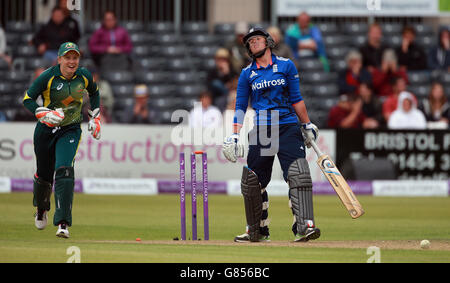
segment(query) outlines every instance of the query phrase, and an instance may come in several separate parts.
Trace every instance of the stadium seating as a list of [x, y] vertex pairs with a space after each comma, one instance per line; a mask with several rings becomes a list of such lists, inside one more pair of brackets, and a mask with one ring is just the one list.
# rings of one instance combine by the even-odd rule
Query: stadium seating
[[[122, 61], [103, 62], [106, 67], [101, 69], [103, 78], [113, 86], [113, 93], [116, 99], [115, 107], [118, 112], [114, 117], [115, 121], [124, 122], [128, 119], [122, 111], [133, 103], [134, 86], [139, 83], [145, 83], [149, 88], [152, 123], [171, 123], [170, 110], [176, 108], [191, 109], [199, 94], [206, 89], [206, 73], [215, 66], [214, 56], [217, 49], [235, 38], [235, 23], [217, 23], [211, 26], [206, 22], [183, 22], [178, 35], [173, 22], [156, 22], [146, 23], [135, 21], [123, 21], [119, 24], [128, 30], [133, 46], [133, 68], [129, 69], [128, 62]], [[318, 125], [325, 126], [329, 109], [335, 104], [338, 98], [337, 73], [346, 68], [345, 58], [350, 49], [357, 49], [365, 43], [369, 26], [367, 22], [358, 22], [340, 23], [327, 21], [316, 23], [321, 31], [330, 65], [330, 73], [323, 72], [323, 64], [317, 59], [304, 59], [298, 61], [302, 94], [305, 98], [311, 117]], [[0, 82], [8, 81], [8, 84], [0, 83], [0, 94], [7, 93], [14, 94], [14, 98], [20, 97], [30, 83], [32, 72], [35, 68], [49, 65], [37, 54], [35, 46], [27, 45], [40, 25], [23, 22], [7, 22], [5, 26], [8, 49], [13, 57], [15, 70], [10, 73], [8, 63], [0, 60]], [[432, 81], [438, 80], [443, 84], [447, 94], [450, 89], [450, 75], [446, 72], [408, 72], [409, 83], [408, 89], [420, 98], [428, 95]], [[85, 22], [85, 29], [79, 45], [83, 53], [83, 58], [80, 65], [90, 68], [94, 66], [88, 47], [89, 38], [101, 25], [101, 21]], [[436, 44], [437, 39], [435, 29], [427, 23], [411, 23], [417, 33], [417, 43], [427, 49]], [[396, 22], [380, 23], [384, 35], [383, 41], [393, 48], [401, 45], [403, 24]], [[293, 23], [284, 21], [278, 25], [283, 32]], [[270, 23], [250, 23], [251, 27], [259, 26], [267, 28]], [[10, 96], [4, 95], [1, 101], [12, 101]]]

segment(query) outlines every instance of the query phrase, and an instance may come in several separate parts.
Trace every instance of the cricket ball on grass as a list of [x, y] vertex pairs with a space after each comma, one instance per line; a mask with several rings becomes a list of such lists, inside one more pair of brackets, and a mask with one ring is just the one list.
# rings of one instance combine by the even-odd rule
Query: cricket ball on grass
[[428, 240], [422, 240], [420, 243], [420, 247], [423, 249], [429, 249], [430, 247], [430, 241]]

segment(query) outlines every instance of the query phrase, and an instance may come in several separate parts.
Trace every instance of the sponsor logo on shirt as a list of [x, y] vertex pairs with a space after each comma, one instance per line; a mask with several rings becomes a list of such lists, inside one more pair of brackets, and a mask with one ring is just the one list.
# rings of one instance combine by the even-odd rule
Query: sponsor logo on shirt
[[253, 78], [253, 77], [259, 75], [254, 71], [252, 70], [250, 77], [250, 79]]
[[253, 91], [274, 86], [279, 86], [284, 85], [286, 84], [286, 80], [283, 78], [281, 79], [274, 80], [266, 81], [268, 80], [263, 80], [259, 82], [256, 82], [252, 84], [252, 89]]

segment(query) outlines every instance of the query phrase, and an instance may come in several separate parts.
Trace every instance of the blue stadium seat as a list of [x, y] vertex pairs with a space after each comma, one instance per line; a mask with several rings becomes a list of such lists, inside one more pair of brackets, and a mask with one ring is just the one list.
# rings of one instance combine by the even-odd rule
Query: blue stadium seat
[[365, 35], [357, 35], [350, 37], [349, 40], [350, 45], [356, 48], [359, 48], [365, 44], [367, 40], [367, 36]]
[[130, 83], [126, 83], [122, 84], [112, 84], [112, 88], [114, 96], [117, 97], [129, 98], [134, 96], [134, 89], [135, 85]]
[[162, 45], [168, 46], [169, 45], [176, 45], [180, 43], [181, 43], [180, 36], [176, 34], [172, 33], [163, 33], [165, 34], [160, 34], [157, 39], [157, 44]]
[[187, 51], [185, 46], [181, 45], [169, 45], [171, 46], [166, 46], [160, 50], [162, 56], [167, 57], [183, 57], [186, 55]]
[[214, 57], [215, 53], [219, 47], [217, 46], [198, 46], [200, 47], [195, 47], [191, 48], [191, 55], [195, 57], [206, 58], [210, 58]]
[[325, 46], [327, 49], [335, 46], [342, 46], [347, 44], [348, 42], [348, 37], [344, 35], [327, 35], [329, 36], [324, 36], [323, 39]]
[[337, 85], [335, 84], [327, 84], [326, 83], [322, 84], [313, 86], [312, 93], [317, 96], [326, 97], [338, 97], [339, 91], [339, 89]]
[[327, 48], [327, 52], [326, 50], [327, 56], [331, 59], [345, 59], [346, 56], [350, 50], [350, 48], [349, 47], [341, 46], [334, 46], [336, 47]]
[[407, 88], [407, 90], [414, 94], [418, 99], [421, 99], [426, 97], [429, 95], [431, 87], [430, 85], [409, 85]]
[[180, 85], [177, 89], [176, 91], [178, 96], [194, 98], [198, 98], [201, 93], [206, 90], [206, 87], [202, 84], [185, 83], [184, 85]]
[[27, 70], [34, 70], [41, 67], [42, 68], [46, 69], [52, 65], [52, 62], [40, 57], [37, 57], [33, 58], [26, 58], [26, 62], [25, 66]]
[[169, 83], [169, 76], [166, 72], [158, 71], [150, 71], [146, 72], [140, 72], [136, 74], [136, 82], [139, 83], [148, 84], [146, 85], [158, 84]]
[[418, 85], [429, 84], [431, 81], [431, 76], [429, 72], [419, 71], [410, 71], [406, 74], [408, 75], [408, 80], [410, 85]]
[[298, 59], [299, 69], [300, 72], [305, 71], [319, 71], [323, 70], [323, 66], [322, 62], [317, 59], [300, 59], [299, 61]]
[[391, 34], [393, 35], [385, 36], [383, 38], [383, 42], [388, 45], [394, 48], [400, 46], [402, 41], [402, 37], [401, 34]]
[[22, 46], [18, 46], [15, 52], [16, 56], [19, 57], [35, 57], [39, 56], [39, 55], [35, 47], [33, 46], [24, 45]]
[[340, 32], [336, 23], [328, 22], [324, 22], [322, 23], [318, 23], [316, 24], [324, 36], [327, 36], [331, 34], [336, 34]]
[[120, 23], [120, 27], [121, 26], [124, 28], [131, 34], [131, 33], [142, 32], [144, 31], [144, 25], [141, 23], [143, 22], [133, 21], [123, 21]]
[[147, 31], [151, 33], [162, 34], [173, 33], [175, 32], [175, 28], [174, 23], [170, 22], [151, 22], [153, 23], [149, 23], [146, 27]]
[[30, 22], [24, 21], [10, 21], [6, 23], [5, 30], [6, 32], [21, 33], [26, 33], [33, 32], [33, 28]]
[[425, 35], [433, 35], [434, 32], [432, 26], [425, 24], [414, 24], [413, 27], [415, 30], [418, 36]]
[[207, 34], [196, 34], [192, 35], [188, 35], [184, 37], [185, 42], [189, 45], [194, 46], [202, 46], [213, 45], [217, 44], [218, 40], [216, 36]]
[[423, 46], [421, 47], [425, 49], [425, 51], [430, 48], [437, 44], [437, 39], [435, 36], [431, 35], [420, 35], [416, 37], [415, 41], [416, 41], [418, 45]]
[[[148, 85], [149, 91], [151, 97], [172, 97], [176, 94], [176, 90], [178, 89], [176, 86], [167, 84], [157, 84], [157, 82], [154, 84], [152, 84]], [[163, 82], [158, 82], [161, 83]]]
[[166, 59], [162, 58], [155, 58], [152, 57], [148, 58], [140, 58], [139, 60], [135, 60], [138, 67], [143, 69], [146, 70], [160, 70], [166, 68]]
[[[134, 97], [116, 97], [114, 102], [114, 106], [113, 107], [114, 111], [118, 110], [127, 109], [127, 108], [129, 109], [134, 105], [134, 101], [135, 101]], [[130, 113], [126, 113], [129, 115], [130, 115]], [[130, 117], [126, 118], [129, 119], [130, 119]]]
[[85, 30], [85, 32], [87, 35], [91, 35], [92, 34], [101, 27], [102, 24], [101, 21], [92, 21], [90, 22], [86, 22], [84, 26]]
[[223, 35], [235, 34], [235, 24], [233, 23], [219, 23], [214, 25], [214, 34]]
[[[450, 73], [448, 72], [442, 72], [439, 76], [439, 80], [442, 84], [446, 86], [450, 86]], [[450, 94], [450, 93], [445, 93], [448, 95]]]
[[8, 71], [10, 67], [9, 66], [9, 65], [5, 60], [1, 59], [0, 60], [0, 71]]
[[208, 27], [207, 22], [184, 22], [181, 27], [181, 30], [183, 34], [203, 34], [208, 33]]
[[140, 45], [138, 46], [134, 46], [133, 49], [133, 53], [139, 57], [145, 57], [150, 56], [152, 50], [150, 46], [144, 45]]
[[384, 36], [389, 36], [395, 34], [399, 35], [400, 34], [401, 34], [403, 27], [403, 25], [398, 23], [382, 23], [380, 25]]
[[155, 36], [151, 34], [149, 34], [145, 32], [138, 32], [140, 33], [136, 33], [130, 34], [130, 39], [132, 42], [134, 46], [139, 45], [143, 45], [153, 43]]
[[7, 82], [0, 82], [0, 96], [4, 96], [2, 95], [13, 93], [13, 85], [11, 83]]
[[367, 34], [368, 28], [368, 24], [366, 23], [344, 23], [342, 27], [343, 32], [349, 35], [363, 34]]
[[111, 71], [107, 72], [103, 72], [102, 77], [110, 83], [113, 84], [126, 84], [126, 83], [130, 84], [134, 83], [134, 75], [132, 72], [126, 71]]
[[336, 73], [318, 72], [302, 72], [304, 73], [300, 73], [300, 84], [314, 84], [331, 83], [335, 83], [337, 80], [337, 75]]
[[172, 59], [168, 59], [167, 66], [168, 70], [173, 71], [183, 71], [190, 70], [194, 68], [194, 66], [192, 66], [190, 60], [186, 59], [176, 58]]

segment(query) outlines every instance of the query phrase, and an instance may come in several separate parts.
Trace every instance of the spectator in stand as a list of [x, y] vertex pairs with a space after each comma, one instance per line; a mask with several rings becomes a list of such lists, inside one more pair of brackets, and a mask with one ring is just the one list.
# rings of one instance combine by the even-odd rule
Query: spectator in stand
[[429, 69], [438, 70], [442, 70], [450, 72], [450, 31], [448, 27], [445, 27], [440, 29], [438, 37], [438, 44], [430, 49], [428, 56], [428, 65]]
[[[58, 7], [62, 9], [65, 17], [65, 22], [68, 22], [69, 25], [79, 27], [79, 13], [74, 12], [68, 9], [68, 1], [66, 0], [58, 0], [56, 8], [57, 7]], [[77, 35], [80, 36], [80, 34]]]
[[194, 108], [190, 111], [189, 123], [190, 127], [201, 128], [217, 128], [223, 126], [222, 115], [220, 110], [216, 107], [212, 105], [212, 97], [211, 93], [206, 91], [201, 94], [199, 98], [200, 102], [195, 104]]
[[135, 99], [135, 103], [133, 107], [133, 115], [129, 121], [129, 123], [134, 124], [146, 124], [150, 123], [149, 117], [148, 104], [148, 100], [149, 96], [148, 87], [144, 84], [140, 84], [135, 86], [134, 95]]
[[235, 26], [235, 38], [232, 40], [226, 43], [225, 47], [231, 55], [231, 61], [233, 68], [236, 73], [240, 73], [241, 69], [248, 65], [251, 61], [246, 49], [242, 41], [244, 36], [248, 33], [249, 28], [247, 22], [238, 22]]
[[395, 77], [401, 77], [408, 83], [407, 73], [399, 68], [397, 62], [397, 58], [393, 49], [386, 49], [383, 54], [381, 66], [380, 68], [373, 68], [372, 74], [373, 84], [375, 91], [375, 95], [385, 97], [393, 93], [391, 82]]
[[365, 118], [362, 109], [362, 100], [354, 95], [350, 94], [341, 94], [338, 102], [335, 106], [330, 109], [327, 126], [330, 128], [352, 128], [356, 129], [362, 127]]
[[388, 121], [391, 114], [397, 109], [398, 101], [398, 97], [400, 93], [406, 91], [407, 83], [405, 79], [401, 77], [394, 77], [391, 82], [393, 91], [386, 99], [383, 103], [383, 111], [382, 109], [383, 116], [386, 122]]
[[10, 56], [6, 54], [6, 50], [7, 44], [5, 33], [2, 27], [0, 25], [0, 60], [2, 60], [6, 62], [11, 68], [12, 60]]
[[220, 111], [224, 111], [227, 105], [228, 101], [229, 92], [237, 87], [237, 82], [238, 74], [234, 70], [231, 63], [230, 55], [227, 49], [223, 48], [219, 48], [216, 52], [215, 57], [215, 68], [209, 72], [207, 77], [208, 87], [213, 96], [213, 104], [218, 107]]
[[325, 71], [329, 71], [330, 69], [328, 60], [326, 56], [326, 52], [321, 33], [318, 27], [314, 25], [310, 22], [310, 16], [305, 12], [301, 12], [297, 18], [297, 23], [289, 27], [286, 32], [285, 37], [286, 44], [291, 48], [296, 60], [300, 60], [303, 58], [319, 58], [323, 65]]
[[419, 106], [419, 110], [423, 112], [430, 128], [436, 128], [447, 129], [449, 125], [450, 113], [450, 106], [447, 100], [442, 84], [436, 82], [432, 84], [432, 86], [428, 98], [423, 99]]
[[43, 56], [43, 58], [51, 62], [56, 62], [58, 50], [61, 44], [65, 42], [72, 42], [77, 43], [80, 37], [79, 29], [77, 23], [72, 21], [67, 21], [63, 9], [55, 7], [52, 11], [51, 19], [43, 26], [40, 29], [34, 36], [32, 40], [32, 44], [36, 46], [39, 54]]
[[373, 73], [374, 69], [380, 68], [382, 61], [382, 57], [384, 53], [388, 46], [382, 43], [382, 29], [377, 23], [373, 23], [375, 24], [370, 25], [367, 36], [367, 40], [365, 44], [359, 50], [362, 55], [363, 61], [363, 66], [369, 70], [369, 72]]
[[397, 109], [393, 112], [388, 121], [388, 129], [426, 129], [426, 120], [424, 115], [421, 111], [417, 109], [417, 103], [415, 97], [410, 93], [406, 91], [399, 94], [398, 100], [398, 104]]
[[400, 67], [403, 71], [408, 71], [425, 70], [427, 67], [427, 57], [422, 47], [420, 47], [415, 41], [416, 33], [413, 27], [408, 26], [404, 26], [402, 33], [402, 41], [401, 46], [396, 48], [396, 52], [398, 60]]
[[291, 49], [283, 40], [283, 36], [279, 28], [274, 26], [272, 26], [267, 29], [267, 31], [271, 36], [274, 41], [275, 45], [275, 46], [272, 50], [273, 53], [278, 56], [291, 59], [297, 67], [298, 64], [293, 53]]
[[[99, 89], [101, 105], [100, 106], [101, 119], [102, 123], [112, 123], [112, 117], [114, 102], [114, 97], [113, 93], [112, 88], [108, 81], [102, 79], [99, 72], [98, 72], [97, 68], [93, 67], [88, 67], [91, 73], [94, 81], [97, 85]], [[83, 103], [84, 122], [89, 122], [88, 115], [88, 111], [91, 107], [87, 104], [87, 100], [84, 100]]]
[[103, 57], [108, 54], [116, 56], [123, 56], [129, 60], [131, 60], [129, 56], [133, 48], [131, 40], [129, 35], [126, 29], [118, 25], [116, 16], [113, 11], [106, 11], [103, 16], [102, 26], [98, 30], [94, 32], [89, 41], [89, 48], [91, 52], [94, 62], [99, 66]]
[[363, 124], [363, 129], [376, 129], [384, 126], [384, 119], [382, 115], [382, 105], [377, 96], [374, 95], [372, 89], [369, 84], [365, 83], [361, 83], [359, 86], [359, 95], [362, 101], [362, 112], [365, 117]]
[[347, 67], [345, 70], [340, 72], [338, 81], [340, 94], [358, 94], [359, 89], [359, 85], [363, 82], [370, 84], [372, 84], [372, 78], [370, 73], [363, 67], [362, 62], [362, 57], [360, 53], [355, 50], [351, 50], [348, 54], [346, 58]]

